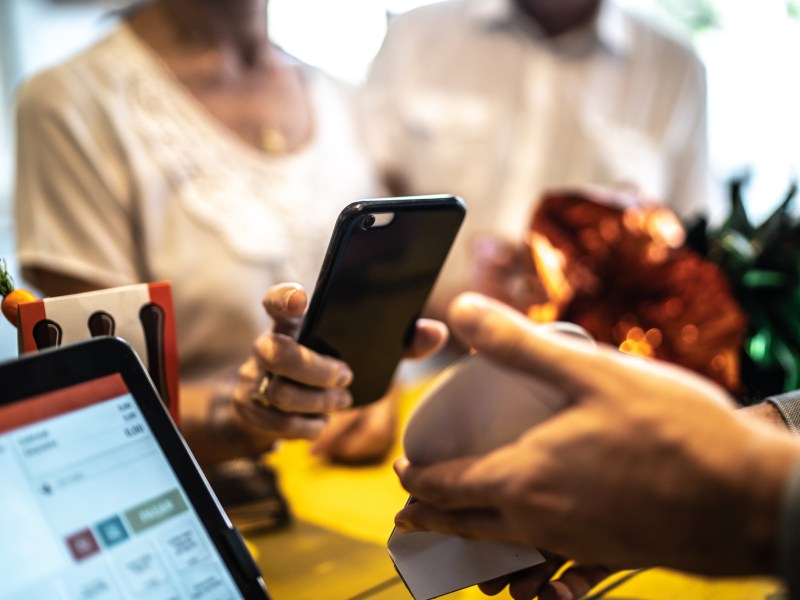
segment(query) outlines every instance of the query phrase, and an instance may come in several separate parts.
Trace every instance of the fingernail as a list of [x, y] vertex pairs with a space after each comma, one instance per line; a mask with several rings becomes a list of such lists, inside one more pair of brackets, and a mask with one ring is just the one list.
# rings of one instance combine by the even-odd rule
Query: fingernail
[[467, 307], [471, 310], [481, 312], [486, 311], [489, 306], [487, 298], [481, 294], [473, 292], [465, 292], [458, 297], [456, 301], [463, 306]]
[[340, 369], [338, 378], [336, 384], [337, 387], [344, 387], [348, 386], [351, 382], [353, 378], [353, 374], [351, 370], [344, 367]]
[[293, 288], [284, 293], [282, 300], [282, 306], [283, 310], [288, 311], [291, 298], [297, 293], [297, 289]]

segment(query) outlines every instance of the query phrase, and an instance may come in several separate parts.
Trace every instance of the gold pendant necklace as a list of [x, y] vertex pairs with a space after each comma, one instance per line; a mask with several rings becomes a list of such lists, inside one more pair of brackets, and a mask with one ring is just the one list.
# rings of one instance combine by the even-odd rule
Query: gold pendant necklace
[[287, 141], [285, 135], [278, 128], [265, 125], [260, 128], [259, 133], [259, 142], [262, 150], [269, 155], [282, 155], [286, 153], [287, 149]]

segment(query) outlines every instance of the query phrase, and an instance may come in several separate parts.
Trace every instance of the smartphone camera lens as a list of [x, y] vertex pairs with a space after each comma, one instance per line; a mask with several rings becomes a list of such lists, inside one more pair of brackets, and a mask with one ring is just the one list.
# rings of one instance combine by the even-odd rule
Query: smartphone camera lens
[[371, 228], [375, 223], [375, 216], [371, 214], [367, 214], [364, 218], [361, 223], [362, 229], [366, 230]]

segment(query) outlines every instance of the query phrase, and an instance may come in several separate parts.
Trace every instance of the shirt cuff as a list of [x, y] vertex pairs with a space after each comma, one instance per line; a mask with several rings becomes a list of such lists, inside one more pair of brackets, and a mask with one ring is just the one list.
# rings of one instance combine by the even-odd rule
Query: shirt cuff
[[[800, 436], [800, 390], [789, 392], [781, 395], [768, 397], [765, 400], [773, 405], [780, 414], [786, 423], [787, 427], [792, 434], [796, 436]], [[797, 499], [800, 500], [800, 495]]]

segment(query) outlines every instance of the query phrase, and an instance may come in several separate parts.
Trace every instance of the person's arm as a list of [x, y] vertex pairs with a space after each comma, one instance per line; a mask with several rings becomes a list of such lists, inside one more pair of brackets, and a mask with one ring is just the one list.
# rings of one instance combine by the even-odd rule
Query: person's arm
[[56, 295], [141, 282], [141, 277], [134, 211], [129, 182], [129, 171], [104, 106], [72, 71], [58, 68], [39, 76], [22, 86], [17, 105], [17, 146], [14, 200], [17, 251], [24, 278], [49, 294]]
[[46, 296], [57, 296], [82, 293], [102, 289], [101, 285], [78, 278], [52, 271], [44, 267], [33, 266], [22, 269], [23, 278]]
[[466, 293], [453, 304], [449, 317], [455, 335], [491, 359], [540, 378], [565, 391], [568, 407], [527, 432], [516, 442], [483, 456], [415, 467], [402, 458], [395, 465], [404, 487], [418, 500], [397, 514], [396, 523], [401, 530], [426, 529], [482, 539], [509, 541], [541, 547], [588, 564], [600, 562], [614, 568], [658, 565], [712, 575], [776, 574], [778, 570], [778, 542], [783, 524], [782, 506], [791, 471], [800, 460], [800, 444], [784, 433], [734, 411], [726, 392], [708, 380], [673, 365], [623, 354], [608, 346], [593, 346], [543, 332], [521, 314], [486, 298]]

